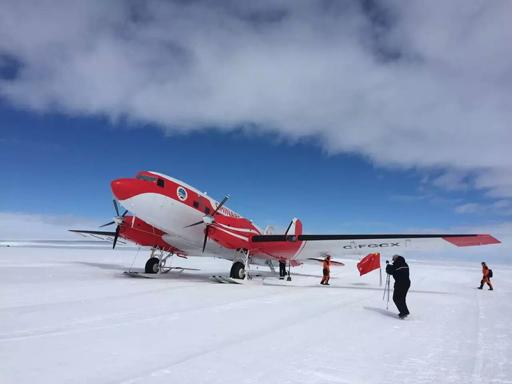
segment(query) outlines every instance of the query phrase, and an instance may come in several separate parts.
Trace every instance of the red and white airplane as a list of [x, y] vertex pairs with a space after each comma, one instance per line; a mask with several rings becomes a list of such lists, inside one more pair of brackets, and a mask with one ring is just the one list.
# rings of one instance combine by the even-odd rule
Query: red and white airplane
[[[141, 171], [133, 178], [125, 178], [112, 181], [111, 186], [114, 198], [127, 209], [121, 216], [114, 199], [114, 204], [117, 215], [112, 222], [104, 225], [117, 224], [116, 232], [72, 230], [79, 233], [109, 236], [113, 239], [115, 248], [118, 236], [144, 246], [150, 247], [152, 251], [145, 268], [146, 273], [156, 273], [165, 268], [166, 259], [173, 255], [185, 257], [190, 256], [214, 256], [233, 261], [229, 277], [241, 279], [245, 277], [250, 264], [269, 265], [272, 269], [274, 262], [284, 261], [289, 267], [294, 266], [329, 255], [336, 256], [366, 252], [387, 251], [395, 252], [404, 248], [409, 248], [424, 242], [445, 241], [457, 246], [470, 246], [501, 243], [489, 234], [319, 234], [313, 235], [303, 234], [301, 221], [294, 218], [283, 235], [265, 233], [253, 223], [225, 206], [228, 195], [219, 203], [197, 189], [181, 181], [157, 172]], [[155, 257], [155, 250], [160, 250], [160, 257]], [[134, 215], [125, 215], [129, 211]]]

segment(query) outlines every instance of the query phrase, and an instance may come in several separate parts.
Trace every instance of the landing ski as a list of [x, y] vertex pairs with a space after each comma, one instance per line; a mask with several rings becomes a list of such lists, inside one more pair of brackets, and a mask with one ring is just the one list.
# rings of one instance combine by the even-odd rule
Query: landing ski
[[[133, 271], [124, 271], [123, 274], [130, 277], [141, 278], [154, 279], [163, 278], [167, 276], [175, 276], [184, 272], [185, 271], [199, 271], [199, 269], [192, 268], [172, 267], [160, 273], [149, 273]], [[172, 271], [173, 273], [168, 273]]]
[[228, 284], [243, 284], [242, 281], [244, 280], [239, 280], [228, 277], [223, 276], [219, 275], [213, 275], [211, 278], [215, 281], [219, 283]]
[[149, 274], [141, 272], [128, 271], [124, 271], [123, 274], [130, 277], [139, 278], [148, 278], [146, 279], [154, 278], [158, 276], [157, 274]]

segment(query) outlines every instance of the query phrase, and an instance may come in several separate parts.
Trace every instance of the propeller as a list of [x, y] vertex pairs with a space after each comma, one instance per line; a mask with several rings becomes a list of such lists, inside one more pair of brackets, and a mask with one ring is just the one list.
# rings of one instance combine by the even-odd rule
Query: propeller
[[226, 195], [221, 202], [216, 208], [211, 215], [207, 215], [203, 216], [202, 220], [187, 226], [185, 228], [196, 226], [201, 224], [205, 224], [206, 226], [204, 233], [205, 233], [202, 250], [203, 254], [204, 253], [208, 238], [208, 234], [210, 226], [215, 223], [214, 217], [229, 198], [229, 195]]
[[100, 228], [103, 227], [118, 223], [117, 224], [117, 225], [113, 242], [113, 250], [115, 247], [119, 236], [120, 230], [120, 228], [123, 221], [123, 219], [128, 212], [126, 209], [122, 215], [120, 215], [118, 205], [115, 199], [113, 199], [113, 203], [116, 214], [113, 221], [107, 223], [100, 226]]

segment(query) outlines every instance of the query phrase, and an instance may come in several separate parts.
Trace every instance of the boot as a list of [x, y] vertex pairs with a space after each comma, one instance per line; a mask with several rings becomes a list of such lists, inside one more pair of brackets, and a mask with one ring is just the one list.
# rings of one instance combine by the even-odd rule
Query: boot
[[489, 290], [493, 290], [493, 287], [490, 287]]

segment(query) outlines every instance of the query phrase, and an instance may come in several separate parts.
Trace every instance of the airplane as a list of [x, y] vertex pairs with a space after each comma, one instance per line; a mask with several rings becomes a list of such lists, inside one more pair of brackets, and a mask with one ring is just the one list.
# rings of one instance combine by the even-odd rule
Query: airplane
[[[114, 248], [119, 237], [132, 241], [139, 245], [151, 248], [151, 254], [145, 265], [145, 272], [149, 274], [159, 273], [165, 270], [168, 257], [213, 256], [232, 261], [230, 278], [243, 279], [248, 277], [250, 265], [267, 265], [274, 271], [274, 263], [285, 262], [288, 268], [288, 280], [291, 280], [289, 268], [330, 256], [352, 255], [362, 252], [398, 251], [428, 242], [443, 241], [459, 247], [493, 244], [499, 244], [499, 240], [488, 234], [304, 234], [301, 220], [293, 218], [284, 234], [272, 234], [269, 230], [263, 231], [251, 221], [225, 206], [229, 196], [218, 202], [203, 192], [175, 178], [154, 171], [140, 171], [135, 177], [112, 180], [111, 185], [116, 215], [113, 221], [102, 226], [117, 224], [116, 231], [70, 230], [74, 232], [96, 236], [106, 236], [113, 240]], [[127, 210], [120, 216], [116, 200]], [[126, 215], [129, 211], [134, 215]]]

